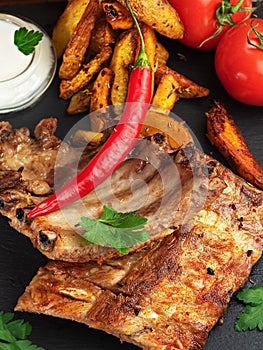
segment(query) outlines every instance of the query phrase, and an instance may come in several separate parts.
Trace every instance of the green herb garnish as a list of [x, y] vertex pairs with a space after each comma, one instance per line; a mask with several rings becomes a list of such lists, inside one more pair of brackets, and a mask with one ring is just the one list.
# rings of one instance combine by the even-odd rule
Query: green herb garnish
[[81, 217], [81, 220], [77, 226], [81, 226], [87, 231], [84, 233], [84, 237], [90, 244], [98, 244], [102, 246], [107, 246], [112, 247], [123, 253], [127, 253], [129, 249], [137, 244], [137, 243], [146, 241], [149, 237], [149, 233], [143, 229], [148, 219], [139, 215], [134, 212], [120, 213], [109, 207], [104, 204], [104, 211], [102, 215], [98, 220], [85, 217]]
[[250, 288], [246, 288], [237, 294], [237, 298], [245, 304], [246, 304], [241, 314], [237, 318], [235, 326], [236, 331], [241, 331], [252, 330], [258, 328], [261, 332], [263, 329], [263, 287], [255, 286]]
[[44, 348], [33, 345], [30, 341], [26, 339], [31, 333], [32, 327], [28, 322], [24, 322], [24, 320], [13, 320], [15, 314], [11, 313], [5, 313], [1, 311], [0, 314], [0, 349], [3, 350], [44, 350]]
[[21, 28], [15, 31], [14, 38], [14, 43], [23, 54], [27, 55], [31, 54], [34, 50], [35, 48], [41, 40], [43, 36], [43, 33], [38, 31], [30, 30], [31, 31], [28, 30], [24, 27]]

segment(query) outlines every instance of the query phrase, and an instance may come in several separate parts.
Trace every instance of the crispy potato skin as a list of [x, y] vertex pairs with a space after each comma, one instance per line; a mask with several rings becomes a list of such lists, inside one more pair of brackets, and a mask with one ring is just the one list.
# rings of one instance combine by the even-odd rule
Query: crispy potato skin
[[[114, 106], [114, 111], [116, 115], [120, 114], [126, 99], [130, 74], [138, 56], [140, 48], [140, 39], [132, 18], [123, 0], [71, 0], [58, 20], [52, 37], [57, 41], [57, 46], [61, 50], [62, 62], [59, 69], [60, 87], [60, 93], [59, 97], [65, 100], [70, 100], [67, 110], [67, 114], [74, 115], [85, 111], [92, 112], [96, 108], [104, 107], [107, 101]], [[170, 38], [180, 38], [183, 34], [183, 27], [177, 13], [167, 0], [160, 0], [156, 2], [139, 0], [135, 1], [131, 0], [130, 4], [139, 22], [142, 32], [149, 61], [154, 74], [152, 103], [166, 112], [172, 110], [178, 99], [208, 96], [209, 90], [201, 86], [168, 67], [169, 51], [157, 40], [156, 31]], [[93, 99], [89, 94], [102, 68], [108, 68], [113, 74], [112, 83], [105, 85], [110, 87], [110, 91], [103, 89], [100, 94], [95, 84], [95, 94]], [[95, 128], [100, 130], [102, 125], [96, 121]]]
[[87, 88], [84, 88], [75, 94], [71, 97], [70, 102], [67, 109], [67, 113], [70, 115], [75, 115], [86, 111], [89, 109], [91, 97], [91, 89]]
[[180, 122], [175, 120], [168, 115], [166, 116], [161, 109], [156, 111], [157, 110], [150, 109], [147, 114], [144, 124], [141, 131], [141, 137], [148, 137], [153, 135], [157, 133], [162, 133], [160, 134], [166, 135], [169, 145], [172, 150], [177, 150], [181, 148], [186, 147], [188, 144], [193, 143], [193, 139], [191, 134], [190, 134], [189, 130], [184, 122]]
[[116, 1], [117, 2], [107, 1], [103, 1], [102, 6], [103, 10], [105, 13], [106, 19], [114, 30], [122, 29], [123, 30], [131, 29], [133, 27], [134, 23], [132, 17], [131, 17], [129, 12], [126, 8]]
[[229, 164], [236, 173], [255, 186], [263, 190], [263, 168], [251, 153], [238, 126], [234, 120], [229, 114], [222, 104], [216, 102], [215, 106], [212, 107], [209, 112], [206, 113], [207, 119], [207, 131], [209, 140], [219, 151], [226, 159]]
[[88, 85], [92, 79], [94, 79], [96, 74], [99, 72], [102, 67], [109, 59], [111, 55], [112, 51], [111, 46], [107, 46], [84, 66], [76, 76], [74, 76], [72, 80], [67, 80], [65, 79], [61, 81], [60, 88], [60, 97], [63, 99], [68, 99], [83, 88]]
[[[129, 80], [130, 70], [134, 64], [139, 53], [140, 47], [139, 37], [137, 30], [133, 28], [124, 32], [120, 36], [114, 48], [114, 50], [110, 65], [110, 69], [114, 72], [114, 78], [111, 95], [112, 104], [115, 105], [123, 104], [125, 102], [128, 88], [128, 84]], [[156, 49], [157, 41], [156, 36], [154, 30], [147, 25], [141, 22], [141, 27], [143, 38], [144, 36], [145, 47], [151, 67], [154, 71], [156, 60]]]
[[156, 90], [152, 103], [154, 105], [169, 111], [172, 110], [175, 104], [179, 99], [179, 96], [177, 92], [178, 91], [180, 87], [178, 82], [176, 81], [171, 73], [167, 73], [169, 74], [164, 74], [161, 78]]
[[[156, 59], [156, 49], [157, 41], [156, 37], [155, 32], [152, 28], [147, 25], [143, 23], [141, 25], [141, 29], [144, 40], [145, 45], [145, 49], [148, 57], [149, 63], [150, 61], [151, 68], [154, 72], [155, 69]], [[140, 43], [138, 43], [138, 45], [136, 49], [136, 60], [139, 53], [140, 45]]]
[[92, 112], [108, 106], [111, 104], [111, 86], [113, 81], [114, 75], [114, 74], [109, 68], [105, 67], [100, 72], [94, 83], [92, 90], [90, 105], [90, 112]]
[[[174, 8], [170, 4], [167, 0], [160, 0], [156, 1], [148, 0], [130, 0], [129, 2], [132, 9], [134, 13], [138, 20], [143, 22], [147, 24], [161, 34], [173, 39], [182, 39], [184, 32], [184, 28], [178, 14]], [[117, 0], [124, 6], [125, 6], [125, 0]]]
[[163, 75], [168, 74], [172, 76], [176, 85], [179, 84], [179, 89], [178, 87], [177, 92], [180, 98], [196, 98], [203, 97], [207, 96], [210, 92], [208, 88], [202, 86], [189, 79], [183, 75], [165, 65], [161, 63], [159, 63], [155, 75], [157, 83], [158, 82], [159, 82]]
[[81, 68], [81, 66], [84, 61], [86, 51], [90, 41], [92, 29], [94, 28], [96, 17], [99, 10], [98, 4], [96, 0], [91, 0], [78, 24], [70, 41], [69, 42], [63, 55], [63, 61], [60, 67], [59, 72], [59, 77], [62, 79], [72, 79], [78, 72]]
[[106, 45], [110, 45], [115, 43], [117, 34], [116, 33], [111, 27], [104, 17], [97, 19], [96, 22], [95, 27], [91, 34], [91, 38], [87, 54], [87, 59], [88, 61], [89, 57], [100, 52]]
[[85, 10], [88, 5], [90, 0], [73, 0], [69, 2], [64, 11], [59, 18], [53, 30], [52, 37], [52, 41], [54, 45], [58, 59], [60, 59], [63, 53], [66, 48], [68, 43], [71, 39], [76, 28]]
[[109, 68], [113, 71], [114, 75], [114, 79], [112, 87], [111, 96], [112, 104], [116, 105], [124, 103], [126, 98], [128, 86], [129, 76], [129, 69], [131, 68], [135, 61], [136, 48], [137, 48], [139, 39], [136, 29], [132, 29], [122, 33], [119, 37], [114, 48], [113, 54], [111, 60]]
[[167, 49], [159, 42], [157, 40], [156, 47], [156, 60], [158, 64], [162, 63], [160, 64], [166, 65], [167, 62], [169, 58], [169, 53]]

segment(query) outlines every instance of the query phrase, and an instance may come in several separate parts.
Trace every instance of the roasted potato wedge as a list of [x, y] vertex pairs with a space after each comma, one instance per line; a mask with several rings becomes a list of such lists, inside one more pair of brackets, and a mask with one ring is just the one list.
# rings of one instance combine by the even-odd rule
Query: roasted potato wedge
[[237, 124], [221, 103], [216, 102], [214, 106], [206, 113], [207, 119], [207, 131], [209, 140], [219, 151], [226, 159], [230, 166], [236, 173], [255, 186], [263, 190], [263, 168], [251, 153]]
[[[110, 66], [111, 69], [114, 73], [114, 80], [111, 94], [112, 104], [116, 106], [125, 102], [127, 93], [130, 70], [136, 60], [136, 58], [138, 55], [140, 47], [140, 43], [138, 33], [136, 29], [130, 29], [132, 30], [125, 31], [120, 37], [118, 41], [115, 46]], [[157, 43], [155, 32], [148, 26], [144, 24], [141, 24], [142, 33], [144, 38], [145, 43], [145, 47], [152, 69], [154, 70], [156, 60], [156, 56], [155, 52], [156, 48], [156, 41]], [[120, 112], [118, 109], [118, 113]]]
[[164, 110], [171, 111], [173, 108], [175, 104], [179, 99], [178, 91], [179, 87], [179, 83], [175, 80], [172, 74], [168, 73], [169, 74], [164, 74], [161, 78], [153, 98], [152, 102], [153, 106], [157, 106], [164, 109]]
[[133, 27], [134, 23], [132, 18], [127, 8], [121, 5], [119, 2], [115, 1], [103, 1], [102, 6], [104, 12], [106, 17], [106, 19], [113, 29], [116, 30], [120, 29], [125, 30], [130, 29]]
[[[144, 23], [140, 24], [140, 25], [143, 37], [144, 38], [145, 48], [151, 67], [153, 71], [155, 70], [156, 56], [156, 47], [157, 41], [156, 36], [154, 30]], [[136, 56], [135, 61], [139, 52], [140, 48], [140, 44], [138, 44], [136, 50]]]
[[194, 142], [191, 134], [185, 123], [186, 122], [176, 120], [170, 117], [163, 114], [161, 109], [159, 112], [158, 110], [149, 110], [147, 114], [143, 125], [141, 131], [141, 136], [146, 137], [152, 136], [157, 133], [164, 135], [168, 139], [171, 149], [175, 150], [179, 148], [184, 147], [188, 144]]
[[210, 93], [209, 89], [198, 84], [189, 79], [183, 75], [170, 68], [167, 66], [160, 63], [159, 65], [158, 63], [157, 69], [155, 75], [156, 81], [158, 84], [161, 78], [164, 74], [170, 74], [174, 77], [175, 85], [178, 83], [179, 84], [179, 88], [177, 92], [180, 98], [197, 98], [206, 96]]
[[82, 16], [90, 1], [91, 0], [71, 0], [67, 5], [64, 11], [59, 18], [53, 30], [52, 37], [52, 41], [54, 45], [58, 59], [60, 59], [67, 45], [71, 39], [76, 28]]
[[156, 59], [157, 65], [160, 64], [166, 65], [167, 62], [169, 58], [169, 53], [167, 49], [159, 42], [157, 40], [156, 45]]
[[[174, 8], [170, 4], [167, 0], [160, 0], [156, 1], [148, 0], [130, 0], [129, 2], [132, 9], [134, 13], [138, 20], [145, 23], [158, 32], [163, 35], [173, 39], [181, 39], [184, 34], [184, 28], [178, 14]], [[125, 0], [117, 0], [125, 7]]]
[[[109, 125], [109, 121], [112, 122], [112, 118], [109, 114], [107, 110], [106, 109], [104, 114], [100, 111], [97, 115], [96, 113], [92, 113], [90, 120], [90, 125], [91, 131], [96, 132], [105, 132], [105, 128], [106, 130], [108, 123]], [[108, 134], [108, 129], [107, 132]]]
[[98, 19], [92, 32], [91, 38], [86, 59], [88, 60], [90, 56], [94, 55], [93, 56], [101, 51], [103, 47], [115, 43], [117, 35], [112, 29], [110, 25], [103, 16], [102, 18]]
[[63, 61], [60, 67], [59, 72], [59, 77], [62, 79], [71, 79], [78, 73], [85, 58], [85, 54], [90, 41], [92, 29], [94, 28], [95, 23], [99, 9], [99, 6], [96, 0], [90, 0], [90, 1], [84, 13], [75, 30], [73, 35], [66, 48], [63, 55]]
[[70, 115], [75, 115], [84, 112], [88, 111], [90, 106], [91, 95], [92, 93], [91, 88], [88, 88], [88, 87], [81, 90], [72, 96], [69, 104], [67, 109], [67, 113]]
[[91, 60], [86, 64], [83, 67], [75, 77], [71, 80], [62, 80], [60, 84], [60, 97], [63, 99], [69, 99], [73, 95], [85, 87], [92, 81], [107, 62], [110, 58], [112, 51], [111, 46], [107, 46]]
[[122, 33], [118, 39], [115, 45], [113, 53], [110, 64], [110, 68], [114, 74], [114, 79], [112, 87], [111, 96], [112, 104], [116, 105], [124, 103], [126, 98], [129, 78], [129, 71], [131, 67], [135, 61], [136, 50], [138, 45], [139, 39], [137, 31], [135, 29], [131, 29]]
[[[125, 0], [86, 0], [88, 4], [84, 9], [84, 0], [69, 0], [68, 4], [57, 24], [57, 31], [62, 27], [61, 31], [66, 30], [67, 23], [73, 22], [74, 12], [78, 14], [79, 22], [73, 24], [70, 33], [66, 35], [68, 42], [63, 54], [63, 61], [59, 70], [59, 75], [61, 79], [60, 88], [60, 98], [65, 99], [71, 99], [67, 110], [68, 114], [77, 114], [85, 111], [92, 112], [110, 104], [114, 105], [114, 111], [116, 115], [120, 114], [126, 99], [130, 74], [139, 52], [140, 46], [140, 39], [132, 18], [126, 6]], [[166, 65], [169, 58], [169, 51], [157, 40], [156, 31], [168, 37], [178, 39], [183, 36], [184, 28], [177, 13], [167, 0], [161, 0], [157, 2], [146, 0], [130, 0], [130, 4], [139, 22], [145, 42], [145, 46], [151, 66], [155, 74], [154, 82], [155, 86], [155, 93], [152, 101], [155, 106], [163, 109], [164, 113], [172, 109], [178, 98], [191, 98], [207, 96], [210, 91], [206, 88], [199, 85]], [[97, 132], [102, 127], [102, 123], [97, 123], [94, 118], [93, 126]], [[94, 95], [90, 98], [88, 84], [94, 84], [93, 91]], [[77, 6], [82, 7], [82, 17], [77, 10]], [[75, 4], [76, 8], [70, 13], [70, 6]], [[53, 36], [59, 39], [59, 34], [54, 32]], [[60, 44], [62, 49], [65, 45], [65, 41]], [[100, 71], [106, 76], [98, 76]], [[105, 71], [113, 73], [108, 75]]]
[[[164, 114], [162, 109], [150, 109], [147, 113], [145, 120], [140, 132], [140, 137], [151, 137], [158, 133], [157, 138], [160, 134], [160, 138], [165, 137], [169, 143], [171, 152], [175, 150], [185, 146], [191, 143], [194, 144], [194, 141], [191, 133], [185, 122], [180, 120], [177, 120], [166, 114]], [[112, 126], [112, 119], [106, 119], [102, 113], [96, 119], [101, 120], [105, 130], [106, 129]], [[113, 120], [118, 121], [121, 116], [119, 115]]]
[[72, 140], [75, 145], [81, 146], [89, 144], [92, 145], [99, 145], [100, 143], [103, 139], [104, 135], [103, 133], [99, 133], [87, 130], [85, 130], [79, 129], [81, 130], [77, 130], [73, 136]]
[[92, 112], [98, 110], [111, 104], [111, 88], [114, 76], [114, 73], [108, 68], [106, 67], [101, 70], [94, 83], [92, 90], [91, 98], [90, 103], [90, 112]]

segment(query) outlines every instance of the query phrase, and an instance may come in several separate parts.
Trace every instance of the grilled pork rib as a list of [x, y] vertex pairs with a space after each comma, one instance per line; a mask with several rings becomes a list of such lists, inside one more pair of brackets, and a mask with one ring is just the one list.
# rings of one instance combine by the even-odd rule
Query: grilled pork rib
[[[195, 216], [194, 225], [186, 225], [158, 241], [152, 241], [147, 250], [135, 253], [122, 258], [110, 260], [101, 265], [91, 262], [80, 264], [75, 264], [64, 262], [52, 262], [40, 270], [17, 303], [16, 310], [40, 313], [74, 320], [105, 331], [144, 349], [173, 350], [198, 350], [203, 348], [209, 332], [224, 313], [233, 293], [243, 286], [255, 262], [260, 258], [262, 247], [262, 223], [256, 215], [262, 213], [262, 193], [249, 188], [239, 179], [233, 182], [233, 175], [215, 163], [214, 171], [223, 171], [220, 176], [225, 180], [219, 185], [215, 177], [209, 193], [212, 202]], [[225, 193], [221, 196], [222, 207], [216, 198], [219, 187]], [[230, 189], [235, 190], [234, 196], [229, 196]], [[232, 187], [227, 187], [225, 183], [232, 183]], [[258, 212], [251, 215], [254, 209]]]
[[[109, 204], [131, 203], [140, 199], [144, 183], [154, 190], [141, 205], [139, 211], [147, 216], [151, 239], [125, 256], [118, 257], [109, 247], [90, 246], [70, 226], [80, 214], [74, 209], [76, 204], [66, 208], [64, 213], [56, 213], [29, 221], [21, 214], [41, 200], [28, 186], [29, 181], [23, 177], [23, 171], [2, 167], [3, 176], [11, 181], [0, 181], [1, 189], [2, 213], [11, 219], [11, 225], [24, 234], [28, 235], [35, 246], [52, 259], [63, 258], [69, 261], [52, 261], [39, 271], [18, 301], [16, 310], [40, 313], [74, 320], [105, 331], [144, 349], [177, 350], [198, 350], [203, 348], [209, 332], [224, 313], [232, 294], [244, 285], [253, 266], [261, 256], [263, 245], [263, 193], [235, 175], [217, 161], [190, 146], [171, 153], [163, 165], [164, 172], [176, 174], [172, 180], [169, 175], [166, 180], [164, 202], [157, 201], [162, 193], [158, 192], [161, 180], [153, 165], [162, 162], [162, 152], [158, 149], [151, 153], [154, 159], [151, 165], [144, 160], [128, 159], [113, 176], [111, 182], [116, 194], [107, 194], [104, 187], [84, 198], [85, 209], [89, 208], [88, 215], [96, 217], [101, 211], [101, 198]], [[136, 177], [137, 182], [133, 192], [127, 184]], [[181, 194], [175, 198], [180, 185]], [[65, 220], [70, 215], [71, 220]]]
[[[13, 148], [13, 139], [17, 139], [21, 131], [17, 130], [9, 132], [8, 141], [3, 138], [2, 147], [2, 161], [0, 167], [3, 171], [9, 171], [9, 176], [17, 176], [17, 181], [10, 187], [6, 188], [5, 181], [0, 189], [0, 198], [2, 202], [2, 214], [10, 218], [10, 225], [17, 230], [30, 238], [34, 246], [51, 259], [75, 262], [85, 262], [91, 260], [96, 260], [100, 261], [121, 255], [116, 249], [89, 244], [81, 235], [84, 231], [76, 227], [82, 216], [97, 218], [101, 216], [104, 203], [119, 211], [125, 212], [137, 210], [138, 214], [147, 217], [148, 221], [145, 227], [150, 234], [152, 241], [173, 233], [174, 227], [183, 224], [188, 216], [192, 216], [202, 207], [207, 191], [207, 171], [204, 156], [191, 145], [182, 149], [175, 150], [164, 145], [165, 139], [160, 134], [149, 139], [140, 139], [133, 151], [133, 158], [126, 160], [110, 179], [104, 182], [82, 200], [76, 202], [59, 211], [31, 220], [26, 219], [26, 214], [31, 208], [42, 200], [47, 193], [38, 191], [38, 197], [33, 184], [40, 180], [43, 188], [52, 173], [53, 184], [49, 181], [50, 187], [54, 188], [54, 178], [61, 178], [61, 174], [68, 173], [68, 169], [77, 167], [78, 163], [74, 164], [76, 158], [84, 162], [78, 150], [62, 144], [58, 147], [48, 147], [39, 140], [40, 130], [44, 124], [46, 130], [52, 130], [49, 137], [54, 139], [54, 128], [48, 128], [48, 124], [54, 120], [42, 121], [36, 128], [35, 139], [27, 139], [25, 145], [22, 138], [20, 147]], [[45, 156], [46, 150], [53, 155], [49, 157], [48, 176], [43, 171], [39, 176], [37, 172], [34, 179], [30, 169], [31, 162], [36, 167], [39, 162], [43, 167], [46, 161]], [[12, 156], [19, 160], [19, 170], [17, 165], [11, 167], [8, 161], [8, 149], [12, 148]], [[24, 147], [32, 158], [23, 163], [24, 157]], [[137, 244], [131, 251], [145, 248], [149, 242], [145, 244]], [[17, 215], [17, 211], [24, 212], [24, 216]], [[84, 157], [88, 158], [88, 153], [84, 153]], [[66, 153], [66, 160], [62, 157]], [[60, 153], [57, 159], [58, 149]], [[47, 142], [48, 138], [45, 132]]]

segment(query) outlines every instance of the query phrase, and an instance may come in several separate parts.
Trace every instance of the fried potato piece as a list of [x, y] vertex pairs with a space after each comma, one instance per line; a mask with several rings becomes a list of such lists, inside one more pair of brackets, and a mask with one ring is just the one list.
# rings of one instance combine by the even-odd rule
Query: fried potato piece
[[263, 168], [255, 158], [250, 151], [238, 126], [233, 118], [229, 114], [225, 108], [220, 103], [216, 102], [214, 106], [206, 113], [207, 119], [207, 127], [208, 137], [210, 141], [226, 159], [233, 170], [240, 176], [258, 188], [263, 189]]
[[60, 97], [63, 99], [68, 99], [77, 92], [88, 85], [94, 78], [95, 80], [96, 75], [102, 68], [107, 62], [110, 58], [112, 51], [111, 46], [107, 46], [91, 60], [86, 64], [83, 67], [75, 77], [71, 80], [62, 80], [60, 84]]
[[75, 145], [81, 146], [89, 144], [93, 146], [95, 145], [99, 145], [102, 142], [104, 135], [103, 133], [99, 133], [87, 130], [78, 129], [73, 136], [72, 140]]
[[105, 108], [105, 110], [103, 113], [101, 109], [98, 114], [96, 113], [92, 113], [90, 120], [90, 125], [91, 131], [96, 132], [102, 132], [107, 135], [109, 136], [110, 130], [107, 125], [111, 125], [113, 120], [111, 114], [110, 116], [109, 110]]
[[156, 59], [157, 65], [160, 64], [166, 65], [167, 62], [169, 58], [169, 53], [167, 49], [159, 42], [157, 40], [156, 45], [156, 51], [155, 49], [156, 55]]
[[71, 39], [76, 28], [82, 16], [90, 1], [91, 0], [71, 0], [67, 5], [64, 11], [59, 18], [53, 30], [52, 37], [52, 41], [54, 45], [58, 59], [60, 59], [68, 43]]
[[108, 45], [115, 43], [117, 34], [112, 29], [110, 25], [103, 16], [97, 20], [94, 28], [92, 32], [90, 43], [88, 49], [87, 60], [90, 55], [92, 55], [96, 54], [102, 50], [102, 48]]
[[[129, 2], [132, 9], [134, 13], [138, 20], [145, 23], [158, 32], [163, 35], [173, 39], [181, 39], [184, 34], [184, 28], [178, 14], [174, 8], [170, 4], [167, 0], [160, 0], [156, 1], [148, 0], [130, 0]], [[125, 0], [117, 0], [125, 7]]]
[[98, 110], [111, 104], [111, 88], [114, 76], [114, 73], [108, 68], [106, 67], [101, 70], [94, 83], [92, 90], [91, 98], [90, 103], [90, 112], [92, 112]]
[[131, 29], [122, 33], [119, 37], [115, 45], [112, 57], [110, 64], [110, 68], [114, 74], [114, 79], [112, 87], [111, 96], [112, 104], [116, 105], [124, 103], [126, 98], [128, 86], [129, 76], [129, 71], [131, 67], [135, 61], [136, 50], [138, 45], [139, 39], [137, 31], [135, 29]]
[[67, 109], [67, 113], [70, 115], [75, 115], [84, 112], [88, 111], [89, 109], [91, 97], [92, 91], [91, 93], [91, 88], [88, 88], [88, 87], [81, 90], [72, 96], [69, 104]]
[[[156, 47], [157, 41], [155, 33], [153, 29], [147, 25], [143, 23], [140, 24], [140, 25], [142, 33], [144, 40], [145, 48], [151, 67], [153, 71], [155, 70], [156, 58]], [[136, 49], [136, 56], [135, 61], [139, 53], [140, 47], [140, 45], [138, 45]]]
[[92, 29], [94, 28], [95, 23], [99, 9], [99, 6], [96, 0], [90, 0], [90, 1], [81, 19], [78, 24], [70, 41], [69, 42], [63, 55], [63, 61], [60, 67], [59, 72], [59, 77], [62, 79], [72, 79], [79, 71], [84, 60], [86, 51], [90, 41]]
[[[192, 135], [189, 129], [184, 121], [175, 119], [164, 112], [163, 108], [157, 108], [150, 108], [147, 113], [143, 124], [140, 133], [140, 137], [147, 138], [158, 134], [157, 139], [160, 134], [160, 138], [165, 138], [167, 142], [163, 142], [165, 144], [169, 145], [171, 152], [187, 146], [189, 144], [194, 142]], [[112, 123], [112, 119], [109, 124], [108, 121], [104, 119], [104, 128], [110, 127]], [[119, 120], [121, 116], [120, 115], [115, 118], [115, 120]], [[99, 116], [98, 119], [104, 118]], [[165, 150], [169, 153], [167, 149]]]
[[123, 6], [119, 3], [116, 0], [115, 2], [109, 1], [105, 1], [102, 3], [102, 7], [106, 17], [106, 19], [113, 29], [116, 30], [120, 29], [125, 30], [133, 28], [134, 22], [127, 8]]
[[160, 63], [157, 68], [155, 75], [156, 81], [158, 84], [161, 78], [164, 74], [170, 74], [174, 77], [175, 85], [178, 83], [180, 87], [177, 91], [178, 94], [180, 98], [196, 98], [203, 97], [207, 96], [210, 92], [207, 88], [200, 85], [194, 82], [183, 75], [170, 68], [167, 66]]
[[[140, 46], [140, 42], [138, 33], [136, 29], [133, 29], [126, 31], [120, 36], [118, 41], [115, 46], [110, 66], [111, 70], [115, 73], [111, 94], [112, 104], [116, 105], [116, 113], [120, 113], [120, 111], [117, 107], [117, 105], [125, 103], [128, 88], [129, 76], [131, 67], [133, 66], [139, 53]], [[152, 69], [154, 70], [156, 60], [156, 56], [155, 52], [156, 48], [156, 41], [157, 43], [155, 32], [148, 26], [142, 23], [141, 22], [141, 27], [143, 38], [144, 36], [145, 47]]]
[[[113, 119], [110, 115], [109, 110], [106, 109], [107, 106], [111, 105], [111, 88], [114, 78], [114, 74], [109, 68], [105, 67], [100, 72], [93, 86], [90, 104], [90, 113], [92, 113], [90, 120], [91, 131], [99, 132], [105, 130], [105, 126], [109, 120]], [[99, 110], [98, 115], [92, 112], [96, 111]], [[105, 110], [101, 109], [105, 108]]]
[[172, 110], [175, 104], [179, 99], [179, 96], [177, 92], [178, 91], [180, 87], [178, 82], [176, 81], [171, 73], [167, 73], [169, 74], [164, 74], [161, 78], [156, 91], [154, 95], [153, 100], [152, 102], [153, 106], [157, 106], [164, 109], [168, 111]]
[[150, 109], [147, 114], [143, 125], [140, 133], [142, 137], [148, 137], [154, 135], [158, 133], [165, 135], [172, 150], [176, 150], [176, 149], [185, 147], [188, 143], [193, 143], [193, 139], [188, 127], [187, 128], [185, 122], [176, 120], [167, 115], [165, 118], [162, 110], [152, 110]]

